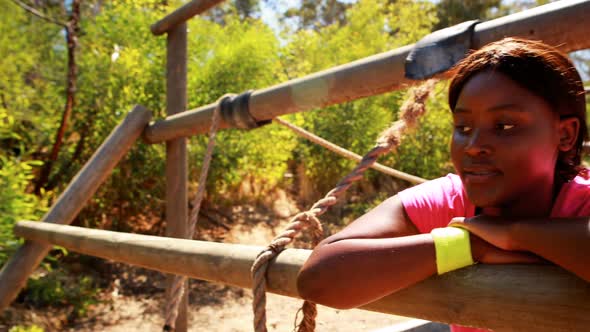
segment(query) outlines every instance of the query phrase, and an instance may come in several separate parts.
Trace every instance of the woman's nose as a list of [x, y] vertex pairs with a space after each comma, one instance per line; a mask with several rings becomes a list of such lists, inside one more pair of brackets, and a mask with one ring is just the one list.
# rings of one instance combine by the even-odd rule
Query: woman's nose
[[492, 146], [490, 141], [490, 137], [481, 129], [473, 129], [466, 144], [464, 149], [467, 154], [474, 156], [480, 155], [491, 154], [492, 150]]

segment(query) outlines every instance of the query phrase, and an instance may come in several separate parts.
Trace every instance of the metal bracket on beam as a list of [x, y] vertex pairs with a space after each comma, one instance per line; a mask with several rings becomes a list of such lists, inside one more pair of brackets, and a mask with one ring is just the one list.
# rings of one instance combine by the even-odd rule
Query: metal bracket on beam
[[237, 96], [225, 98], [221, 101], [221, 115], [224, 122], [225, 122], [233, 128], [246, 129], [253, 129], [271, 123], [272, 120], [257, 121], [251, 114], [249, 110], [249, 103], [250, 97], [253, 91], [249, 90]]
[[436, 74], [447, 71], [459, 61], [464, 58], [467, 53], [472, 47], [472, 39], [475, 25], [479, 23], [479, 20], [472, 20], [450, 27], [436, 31], [426, 36], [416, 43], [415, 46], [406, 59], [405, 66], [405, 76], [410, 79], [421, 80], [434, 76]]

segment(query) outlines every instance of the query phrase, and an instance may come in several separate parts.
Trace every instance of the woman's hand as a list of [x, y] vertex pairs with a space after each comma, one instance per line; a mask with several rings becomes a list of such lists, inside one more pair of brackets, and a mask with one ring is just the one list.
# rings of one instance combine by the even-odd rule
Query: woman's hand
[[513, 241], [512, 235], [514, 231], [515, 222], [503, 218], [480, 215], [470, 218], [453, 218], [447, 226], [459, 227], [464, 229], [475, 235], [496, 247], [508, 251], [524, 250], [519, 248], [515, 241]]
[[509, 251], [501, 249], [487, 242], [476, 235], [470, 233], [470, 241], [473, 260], [477, 262], [489, 264], [502, 264], [521, 263], [525, 264], [546, 262], [543, 259], [533, 254], [527, 252]]
[[450, 221], [449, 226], [458, 227], [462, 228], [470, 232], [473, 259], [478, 262], [492, 264], [519, 263], [536, 263], [545, 262], [541, 257], [528, 252], [520, 251], [512, 239], [511, 235], [515, 223], [502, 218], [481, 215], [471, 218], [455, 218]]

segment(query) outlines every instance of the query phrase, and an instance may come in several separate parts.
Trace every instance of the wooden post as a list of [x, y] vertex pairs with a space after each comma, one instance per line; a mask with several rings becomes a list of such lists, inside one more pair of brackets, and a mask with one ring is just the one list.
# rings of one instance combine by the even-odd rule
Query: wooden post
[[[88, 201], [141, 134], [151, 119], [151, 113], [141, 106], [136, 106], [112, 132], [91, 158], [71, 181], [68, 186], [41, 221], [49, 223], [57, 223], [68, 224], [72, 222], [84, 205]], [[44, 244], [25, 242], [16, 252], [4, 266], [0, 272], [0, 311], [7, 307], [16, 297], [30, 275], [50, 250], [51, 246]]]
[[[185, 238], [193, 235], [188, 233], [188, 172], [187, 141], [185, 137], [166, 141], [166, 235], [170, 237]], [[167, 112], [168, 116], [186, 111], [187, 101], [187, 23], [180, 23], [167, 33], [167, 62], [166, 91]], [[175, 332], [186, 332], [188, 327], [187, 319], [188, 293], [186, 291], [179, 306], [175, 328]], [[169, 275], [167, 279], [167, 294], [169, 294], [173, 276]], [[185, 289], [188, 289], [188, 280], [185, 285]]]
[[[249, 103], [249, 112], [258, 121], [269, 120], [281, 115], [312, 110], [404, 88], [416, 82], [405, 78], [405, 60], [414, 45], [408, 45], [390, 51], [374, 55], [273, 86], [253, 91]], [[498, 40], [506, 36], [518, 36], [541, 40], [566, 52], [590, 48], [590, 38], [588, 38], [590, 10], [590, 0], [576, 0], [574, 1], [559, 1], [518, 13], [478, 24], [475, 28], [473, 39], [473, 47], [477, 49], [490, 42]], [[216, 104], [209, 104], [151, 124], [146, 131], [145, 140], [149, 143], [156, 143], [176, 137], [195, 135], [207, 132]], [[229, 123], [221, 120], [220, 129], [229, 128]]]
[[[558, 267], [550, 265], [491, 265], [480, 264], [431, 278], [366, 305], [362, 309], [441, 322], [488, 328], [497, 331], [539, 332], [586, 331], [590, 323], [590, 284]], [[35, 241], [58, 244], [73, 251], [166, 272], [185, 275], [189, 277], [251, 289], [252, 283], [250, 269], [253, 262], [263, 247], [176, 239], [89, 229], [77, 227], [34, 222], [19, 222], [15, 227], [15, 234]], [[297, 298], [296, 279], [299, 270], [312, 251], [301, 249], [285, 249], [269, 267], [267, 289], [271, 292]]]

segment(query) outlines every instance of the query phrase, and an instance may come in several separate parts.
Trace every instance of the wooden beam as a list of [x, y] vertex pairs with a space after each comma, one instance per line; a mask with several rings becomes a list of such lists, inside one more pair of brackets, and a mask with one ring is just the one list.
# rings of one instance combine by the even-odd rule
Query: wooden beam
[[[112, 132], [91, 158], [71, 181], [55, 203], [41, 220], [47, 223], [57, 223], [70, 224], [79, 212], [88, 201], [141, 134], [151, 118], [151, 112], [141, 106], [136, 106]], [[49, 251], [51, 246], [39, 243], [25, 242], [12, 256], [0, 271], [0, 311], [7, 307], [18, 294], [29, 276], [39, 264]]]
[[[166, 142], [166, 233], [167, 237], [186, 238], [193, 235], [188, 233], [188, 165], [187, 140], [184, 136]], [[187, 101], [187, 25], [185, 21], [171, 28], [167, 35], [167, 55], [166, 92], [167, 114], [172, 115], [180, 113], [186, 109]], [[177, 318], [175, 324], [175, 332], [186, 332], [188, 328], [187, 312], [188, 306], [188, 292], [185, 292], [179, 305]], [[169, 294], [174, 279], [174, 275], [168, 275], [167, 280], [167, 291]], [[184, 287], [188, 290], [188, 281]]]
[[[584, 331], [590, 324], [590, 284], [556, 266], [544, 265], [485, 265], [481, 264], [466, 268], [440, 276], [436, 276], [362, 307], [363, 309], [441, 322], [488, 328], [497, 331], [541, 332]], [[187, 240], [106, 231], [69, 226], [23, 221], [15, 225], [15, 234], [44, 244], [53, 243], [74, 251], [165, 272], [185, 275], [194, 278], [246, 288], [250, 288], [252, 283], [250, 272], [251, 265], [263, 247]], [[299, 297], [296, 288], [296, 278], [299, 270], [312, 251], [301, 249], [286, 249], [277, 258], [268, 270], [268, 291], [291, 297]]]
[[224, 0], [192, 0], [168, 15], [156, 23], [151, 26], [151, 30], [154, 35], [160, 35], [170, 31], [178, 25], [184, 23], [191, 18], [209, 9], [222, 2]]
[[[404, 88], [416, 82], [404, 78], [405, 59], [414, 46], [409, 45], [397, 49], [365, 58], [267, 88], [254, 91], [250, 98], [249, 111], [257, 121], [269, 120], [281, 115], [311, 110]], [[578, 0], [576, 1], [561, 1], [552, 3], [515, 14], [478, 24], [475, 28], [473, 43], [474, 48], [479, 48], [488, 43], [509, 36], [520, 36], [541, 40], [562, 50], [568, 52], [581, 49], [590, 48], [590, 39], [588, 35], [590, 11], [590, 0]], [[205, 133], [210, 126], [210, 120], [216, 104], [210, 104], [175, 115], [151, 124], [146, 131], [144, 138], [149, 143], [156, 143], [176, 137]], [[219, 128], [229, 128], [229, 124], [222, 121]]]

